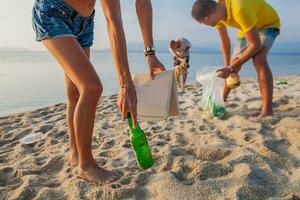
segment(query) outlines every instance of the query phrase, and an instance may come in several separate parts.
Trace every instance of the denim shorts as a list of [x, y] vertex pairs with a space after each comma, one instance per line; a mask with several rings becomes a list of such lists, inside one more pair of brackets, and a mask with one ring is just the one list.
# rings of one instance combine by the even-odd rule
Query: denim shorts
[[88, 17], [81, 16], [77, 11], [67, 4], [62, 0], [36, 0], [33, 7], [32, 14], [32, 20], [33, 28], [35, 32], [37, 41], [41, 41], [45, 39], [53, 38], [68, 37], [76, 38], [79, 43], [83, 48], [87, 48], [91, 47], [93, 43], [94, 29], [94, 19], [95, 11], [93, 11], [92, 15]]
[[[272, 46], [277, 36], [279, 35], [280, 31], [279, 29], [273, 28], [269, 28], [267, 29], [259, 30], [259, 35], [261, 43], [261, 44], [269, 49], [271, 49]], [[248, 46], [247, 42], [245, 38], [240, 38], [242, 39], [238, 39], [237, 43], [233, 52], [233, 56], [239, 56]]]

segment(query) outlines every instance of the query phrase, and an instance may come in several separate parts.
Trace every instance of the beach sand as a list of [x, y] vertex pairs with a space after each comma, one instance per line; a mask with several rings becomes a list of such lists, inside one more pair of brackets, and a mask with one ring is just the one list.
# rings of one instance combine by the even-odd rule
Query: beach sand
[[[121, 121], [116, 106], [117, 95], [102, 97], [98, 105], [92, 147], [94, 155], [99, 165], [123, 175], [119, 181], [103, 186], [99, 186], [77, 178], [77, 170], [68, 166], [68, 139], [65, 115], [66, 104], [60, 104], [30, 112], [11, 115], [0, 118], [0, 199], [53, 199], [57, 200], [64, 199], [190, 199], [252, 199], [300, 199], [300, 76], [290, 76], [288, 77], [276, 77], [274, 81], [287, 80], [289, 85], [274, 86], [274, 116], [261, 119], [255, 117], [260, 111], [261, 103], [259, 90], [256, 78], [243, 78], [241, 86], [233, 91], [226, 104], [227, 113], [224, 120], [213, 119], [200, 109], [201, 88], [199, 84], [188, 85], [183, 91], [179, 91], [179, 98], [181, 117], [172, 118], [165, 121], [153, 122], [142, 122], [141, 126], [144, 130], [151, 146], [155, 162], [155, 166], [147, 170], [138, 169], [130, 143], [127, 122]], [[21, 145], [18, 140], [33, 132], [43, 132], [45, 136], [43, 140], [31, 145]]]

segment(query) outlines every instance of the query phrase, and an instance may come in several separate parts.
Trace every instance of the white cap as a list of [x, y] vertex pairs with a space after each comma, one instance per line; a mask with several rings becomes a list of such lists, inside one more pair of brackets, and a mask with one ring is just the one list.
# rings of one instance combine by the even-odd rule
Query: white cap
[[177, 38], [176, 41], [180, 41], [182, 46], [184, 49], [188, 47], [191, 48], [192, 47], [191, 42], [187, 39], [183, 37], [181, 38]]

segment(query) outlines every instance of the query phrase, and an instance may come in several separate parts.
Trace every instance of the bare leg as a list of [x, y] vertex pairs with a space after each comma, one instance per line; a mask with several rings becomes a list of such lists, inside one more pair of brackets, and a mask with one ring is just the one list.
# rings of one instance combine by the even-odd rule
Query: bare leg
[[69, 160], [70, 166], [74, 167], [78, 165], [78, 154], [76, 145], [75, 132], [73, 120], [74, 120], [74, 113], [79, 97], [79, 93], [76, 86], [74, 84], [70, 79], [66, 73], [64, 75], [65, 79], [65, 83], [67, 98], [67, 111], [66, 116], [68, 129], [69, 141]]
[[177, 85], [180, 89], [181, 86], [181, 78], [180, 80], [181, 71], [180, 67], [182, 66], [178, 65], [176, 66], [175, 67], [175, 74]]
[[272, 73], [269, 67], [268, 60], [267, 62], [267, 57], [269, 50], [268, 48], [264, 46], [260, 52], [253, 58], [253, 64], [255, 68], [257, 73], [261, 96], [262, 96], [262, 110], [260, 116], [261, 117], [269, 116], [273, 114], [272, 102], [273, 100], [273, 78]]
[[[224, 85], [224, 89], [223, 96], [225, 103], [227, 100], [227, 98], [231, 90], [231, 89], [227, 87], [226, 82]], [[233, 57], [231, 63], [235, 60], [239, 58], [237, 57]], [[241, 67], [237, 69], [237, 73], [240, 71], [242, 66], [239, 66]]]
[[186, 66], [182, 71], [182, 85], [185, 86], [186, 81], [188, 72]]
[[[68, 76], [65, 72], [64, 75], [65, 83], [65, 87], [67, 96], [67, 111], [66, 115], [67, 121], [69, 140], [69, 152], [70, 150], [69, 157], [69, 162], [71, 167], [74, 167], [78, 165], [78, 155], [76, 143], [75, 134], [75, 130], [73, 120], [74, 122], [74, 113], [79, 97], [79, 92], [76, 86]], [[89, 59], [90, 57], [90, 50], [89, 48], [85, 48], [84, 50]]]
[[79, 169], [78, 171], [79, 177], [89, 181], [96, 182], [100, 184], [105, 184], [113, 181], [119, 177], [115, 173], [105, 170], [97, 165], [93, 157], [91, 148], [92, 138], [96, 108], [97, 104], [102, 92], [102, 85], [98, 76], [91, 63], [90, 62], [88, 57], [77, 41], [73, 38], [56, 38], [54, 39], [49, 39], [43, 40], [43, 43], [61, 65], [64, 71], [77, 88], [79, 92], [79, 98], [75, 107], [74, 112], [73, 120], [78, 158]]

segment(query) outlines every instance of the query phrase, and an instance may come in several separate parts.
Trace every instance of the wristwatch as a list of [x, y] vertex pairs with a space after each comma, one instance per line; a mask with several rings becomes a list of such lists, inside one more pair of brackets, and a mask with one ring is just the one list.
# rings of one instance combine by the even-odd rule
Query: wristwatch
[[149, 46], [145, 48], [144, 51], [144, 55], [146, 56], [150, 55], [154, 55], [155, 54], [155, 50], [156, 50], [154, 46]]
[[228, 68], [230, 71], [230, 73], [235, 73], [234, 69], [232, 68], [234, 67], [229, 66]]

